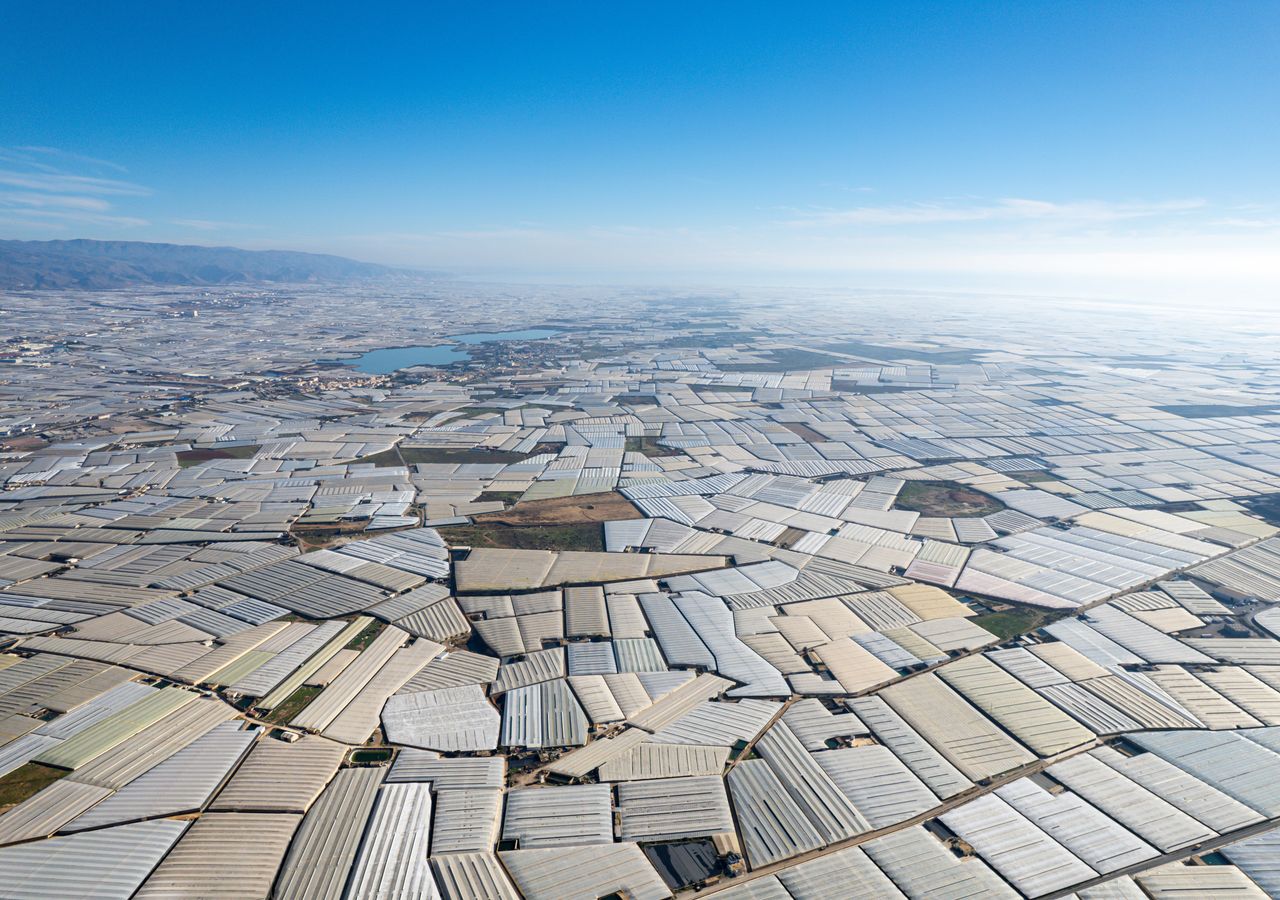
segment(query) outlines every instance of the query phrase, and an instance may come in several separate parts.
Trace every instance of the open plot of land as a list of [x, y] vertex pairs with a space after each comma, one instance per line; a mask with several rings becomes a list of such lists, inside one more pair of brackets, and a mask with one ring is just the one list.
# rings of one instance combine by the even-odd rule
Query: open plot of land
[[650, 457], [661, 457], [681, 455], [682, 451], [659, 444], [655, 438], [646, 436], [626, 438], [625, 449], [631, 452], [638, 452]]
[[569, 550], [604, 551], [603, 527], [596, 522], [574, 524], [515, 526], [492, 523], [452, 526], [439, 529], [441, 535], [450, 545], [459, 546], [511, 549]]
[[932, 482], [908, 481], [895, 500], [895, 506], [901, 509], [918, 512], [927, 516], [954, 517], [972, 517], [988, 515], [1004, 508], [1002, 504], [988, 495], [954, 482]]
[[0, 810], [4, 810], [25, 800], [69, 773], [69, 771], [35, 763], [27, 763], [0, 779]]
[[823, 443], [826, 439], [824, 436], [812, 428], [802, 423], [783, 423], [784, 427], [788, 430], [810, 442]]
[[300, 545], [308, 550], [332, 548], [363, 537], [367, 521], [352, 521], [319, 525], [294, 525], [291, 530], [291, 535], [298, 540]]
[[37, 450], [47, 446], [47, 442], [35, 435], [20, 435], [12, 437], [6, 438], [0, 445], [3, 449], [8, 451], [23, 452]]
[[474, 517], [475, 524], [494, 524], [518, 527], [541, 525], [558, 525], [642, 518], [643, 514], [618, 492], [599, 493], [528, 501], [503, 511], [481, 514]]
[[1028, 483], [1038, 483], [1058, 481], [1061, 480], [1055, 475], [1049, 472], [1043, 471], [1029, 471], [1031, 472], [1018, 473], [1017, 477], [1021, 480]]
[[503, 511], [476, 515], [472, 524], [441, 528], [440, 533], [450, 544], [485, 548], [604, 551], [602, 523], [606, 521], [642, 518], [642, 514], [627, 499], [617, 492], [602, 493], [535, 500], [517, 504]]
[[371, 622], [359, 633], [346, 644], [344, 649], [361, 651], [367, 648], [383, 629], [386, 624], [376, 619]]
[[1028, 633], [1049, 623], [1060, 616], [1048, 611], [1018, 607], [977, 616], [970, 621], [1005, 640]]
[[382, 467], [408, 465], [423, 463], [478, 463], [507, 464], [521, 461], [526, 458], [524, 454], [502, 451], [479, 449], [397, 447], [361, 459], [360, 463], [370, 463]]
[[290, 721], [319, 695], [322, 689], [320, 686], [304, 685], [296, 690], [264, 717], [264, 721], [273, 724], [284, 724]]
[[212, 447], [181, 451], [176, 454], [180, 466], [184, 468], [208, 461], [222, 459], [243, 459], [252, 458], [260, 448], [258, 445], [244, 445], [224, 448]]
[[1256, 514], [1273, 524], [1280, 524], [1280, 493], [1263, 495], [1245, 504]]
[[477, 502], [500, 502], [506, 505], [513, 505], [518, 502], [523, 494], [521, 491], [485, 491], [480, 493], [477, 498]]

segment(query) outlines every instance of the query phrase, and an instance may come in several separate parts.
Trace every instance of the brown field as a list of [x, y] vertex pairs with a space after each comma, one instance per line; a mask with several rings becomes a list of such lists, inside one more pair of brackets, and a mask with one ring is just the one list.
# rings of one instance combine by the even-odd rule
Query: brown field
[[35, 435], [21, 435], [7, 439], [0, 444], [0, 448], [9, 451], [13, 451], [17, 452], [38, 450], [48, 445], [46, 441]]
[[604, 551], [603, 528], [599, 522], [579, 522], [571, 524], [513, 526], [491, 522], [441, 527], [438, 533], [452, 546], [465, 546], [473, 548], [490, 548], [568, 551]]
[[786, 548], [790, 548], [794, 543], [802, 538], [809, 533], [801, 529], [793, 528], [788, 528], [778, 537], [772, 543], [779, 547]]
[[[350, 521], [339, 524], [328, 523], [324, 524], [295, 525], [290, 529], [290, 534], [299, 541], [301, 548], [305, 551], [320, 549], [330, 549], [352, 541], [364, 539], [367, 521]], [[385, 529], [368, 535], [389, 534], [402, 529]]]

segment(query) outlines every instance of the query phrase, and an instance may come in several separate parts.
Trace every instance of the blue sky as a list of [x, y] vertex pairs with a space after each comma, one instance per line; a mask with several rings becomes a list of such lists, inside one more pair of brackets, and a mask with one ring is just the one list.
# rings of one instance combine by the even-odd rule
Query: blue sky
[[7, 2], [0, 17], [7, 38], [0, 71], [0, 237], [93, 237], [308, 249], [482, 276], [582, 280], [808, 283], [1085, 291], [1255, 289], [1280, 285], [1280, 3], [776, 3], [72, 4]]

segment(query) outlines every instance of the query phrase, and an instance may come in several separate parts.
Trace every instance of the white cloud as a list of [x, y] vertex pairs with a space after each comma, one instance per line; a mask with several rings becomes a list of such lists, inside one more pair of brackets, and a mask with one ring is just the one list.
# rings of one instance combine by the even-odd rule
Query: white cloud
[[1212, 220], [1208, 224], [1217, 227], [1227, 228], [1256, 229], [1264, 228], [1275, 229], [1280, 228], [1280, 218], [1230, 216]]
[[31, 163], [35, 163], [42, 158], [53, 158], [66, 163], [112, 170], [122, 173], [127, 173], [127, 169], [123, 166], [111, 161], [75, 153], [52, 147], [38, 146], [17, 146], [10, 148], [0, 148], [0, 159], [5, 153], [17, 155]]
[[148, 225], [149, 221], [138, 217], [106, 214], [75, 210], [68, 210], [4, 207], [0, 204], [6, 222], [31, 227], [53, 227], [63, 231], [70, 226], [88, 226], [130, 229]]
[[1037, 221], [1076, 225], [1107, 223], [1125, 220], [1172, 216], [1204, 208], [1205, 202], [1197, 199], [1166, 201], [1158, 203], [1085, 201], [1063, 203], [1023, 198], [1005, 198], [992, 201], [976, 200], [857, 207], [849, 209], [819, 209], [799, 211], [783, 224], [803, 227], [826, 226], [893, 226], [1005, 221]]
[[97, 197], [71, 195], [16, 192], [6, 193], [0, 192], [0, 206], [36, 208], [58, 207], [103, 212], [110, 208], [109, 202]]
[[52, 193], [77, 193], [101, 195], [116, 195], [145, 196], [150, 194], [150, 190], [139, 185], [120, 180], [62, 173], [24, 172], [12, 170], [0, 170], [0, 184], [31, 190]]

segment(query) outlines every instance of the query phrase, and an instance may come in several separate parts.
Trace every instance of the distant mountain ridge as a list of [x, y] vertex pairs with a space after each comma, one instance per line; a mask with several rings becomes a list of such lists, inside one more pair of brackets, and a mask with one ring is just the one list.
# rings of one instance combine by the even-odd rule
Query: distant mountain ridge
[[270, 250], [254, 251], [235, 248], [128, 241], [105, 241], [77, 239], [44, 241], [0, 240], [0, 289], [110, 289], [143, 286], [192, 286], [271, 282], [280, 283], [337, 282], [405, 274], [402, 270], [325, 254]]

